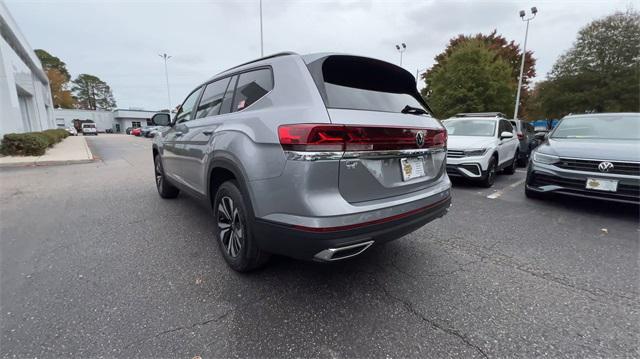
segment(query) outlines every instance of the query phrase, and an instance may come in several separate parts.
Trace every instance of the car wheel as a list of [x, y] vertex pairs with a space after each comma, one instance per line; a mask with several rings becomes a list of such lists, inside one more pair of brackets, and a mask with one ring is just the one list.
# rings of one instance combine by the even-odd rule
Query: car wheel
[[487, 170], [484, 176], [484, 179], [480, 182], [481, 186], [488, 188], [492, 186], [494, 184], [497, 172], [497, 162], [496, 157], [492, 157], [489, 162]]
[[161, 159], [158, 153], [154, 158], [154, 162], [155, 176], [156, 186], [160, 197], [168, 199], [177, 197], [179, 193], [179, 189], [171, 184], [166, 180], [163, 168]]
[[517, 161], [517, 165], [521, 167], [526, 167], [528, 160], [529, 155], [527, 154], [524, 155], [519, 157]]
[[519, 152], [520, 151], [516, 150], [515, 154], [512, 160], [510, 165], [504, 169], [504, 173], [510, 175], [514, 174], [516, 171], [517, 165], [517, 161], [519, 156]]
[[236, 271], [241, 272], [247, 272], [257, 268], [266, 263], [269, 255], [257, 248], [254, 239], [252, 227], [252, 218], [249, 217], [249, 212], [245, 203], [243, 194], [238, 187], [237, 182], [232, 180], [223, 183], [219, 188], [216, 194], [214, 202], [214, 217], [216, 220], [216, 237], [219, 248], [225, 260], [230, 267]]

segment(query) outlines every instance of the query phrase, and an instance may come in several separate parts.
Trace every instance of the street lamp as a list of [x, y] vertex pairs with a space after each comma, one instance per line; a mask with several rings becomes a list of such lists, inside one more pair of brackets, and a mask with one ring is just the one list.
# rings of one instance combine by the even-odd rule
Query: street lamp
[[406, 51], [406, 45], [405, 43], [401, 43], [401, 45], [395, 45], [395, 46], [397, 50], [400, 54], [400, 66], [402, 66], [402, 56], [404, 51]]
[[262, 6], [262, 0], [259, 1], [260, 17], [260, 39], [261, 53], [261, 57], [264, 57], [263, 46], [263, 25]]
[[170, 90], [168, 73], [167, 62], [172, 56], [168, 55], [165, 53], [157, 55], [164, 59], [165, 73], [168, 101], [168, 108], [170, 112], [172, 108], [172, 104], [170, 94]]
[[531, 16], [526, 17], [526, 13], [523, 9], [518, 13], [522, 20], [526, 22], [526, 26], [525, 39], [522, 53], [522, 57], [517, 92], [514, 114], [514, 119], [517, 119], [519, 106], [520, 96], [522, 84], [523, 73], [525, 61], [527, 41], [528, 36], [529, 22], [536, 17], [538, 11], [536, 7], [531, 7]]

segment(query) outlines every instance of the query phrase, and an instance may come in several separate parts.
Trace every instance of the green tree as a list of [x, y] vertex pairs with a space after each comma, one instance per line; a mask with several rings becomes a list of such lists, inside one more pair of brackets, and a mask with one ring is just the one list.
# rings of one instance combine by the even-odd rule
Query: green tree
[[98, 109], [110, 110], [116, 107], [115, 99], [110, 88], [107, 83], [95, 76], [87, 74], [80, 74], [73, 82], [72, 92], [73, 91], [77, 101], [77, 107], [83, 109], [95, 110]]
[[[449, 43], [443, 52], [436, 56], [434, 66], [427, 71], [421, 78], [427, 79], [444, 64], [454, 50], [458, 47], [469, 42], [480, 42], [502, 59], [510, 66], [511, 74], [512, 79], [517, 83], [519, 76], [522, 57], [522, 52], [518, 44], [513, 41], [509, 41], [501, 35], [497, 34], [497, 30], [493, 30], [490, 34], [486, 35], [481, 33], [474, 35], [463, 35], [461, 34], [454, 38], [450, 39]], [[528, 111], [528, 102], [530, 91], [530, 80], [536, 76], [535, 65], [536, 61], [531, 51], [527, 51], [525, 55], [525, 62], [519, 110], [519, 117], [525, 117]]]
[[426, 78], [427, 87], [423, 90], [423, 94], [439, 118], [449, 117], [460, 112], [500, 111], [508, 115], [513, 113], [515, 91], [517, 84], [512, 75], [512, 70], [510, 65], [482, 42], [478, 40], [471, 40], [457, 45], [443, 61], [439, 62], [436, 68]]
[[35, 52], [40, 61], [49, 80], [54, 108], [74, 108], [75, 102], [69, 89], [69, 83], [71, 78], [65, 63], [58, 58], [41, 49], [36, 49]]
[[636, 111], [640, 110], [640, 31], [640, 14], [632, 10], [619, 12], [594, 21], [579, 31], [577, 39], [573, 46], [557, 60], [548, 76], [548, 80], [538, 85], [539, 89], [536, 93], [539, 113], [546, 117], [558, 118], [570, 113]]

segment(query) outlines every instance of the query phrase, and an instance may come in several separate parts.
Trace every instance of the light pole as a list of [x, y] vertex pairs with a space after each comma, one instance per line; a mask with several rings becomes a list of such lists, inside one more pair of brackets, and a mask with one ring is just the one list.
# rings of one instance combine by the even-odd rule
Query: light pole
[[168, 108], [170, 112], [172, 108], [172, 104], [170, 94], [170, 89], [168, 73], [167, 61], [173, 56], [168, 55], [165, 53], [157, 55], [164, 59], [165, 73], [167, 90], [168, 102]]
[[401, 45], [395, 45], [395, 46], [397, 50], [400, 54], [400, 65], [402, 68], [402, 56], [404, 51], [406, 51], [406, 45], [405, 43], [401, 43]]
[[525, 61], [527, 41], [528, 36], [529, 22], [534, 18], [535, 18], [538, 11], [536, 7], [531, 7], [531, 16], [525, 18], [526, 12], [523, 10], [520, 11], [519, 14], [522, 20], [526, 22], [526, 26], [525, 39], [522, 53], [522, 57], [517, 92], [514, 114], [514, 119], [517, 119], [519, 106], [520, 96], [522, 84], [523, 73]]
[[264, 57], [263, 46], [263, 25], [262, 6], [262, 0], [260, 0], [260, 39], [261, 53], [261, 57]]

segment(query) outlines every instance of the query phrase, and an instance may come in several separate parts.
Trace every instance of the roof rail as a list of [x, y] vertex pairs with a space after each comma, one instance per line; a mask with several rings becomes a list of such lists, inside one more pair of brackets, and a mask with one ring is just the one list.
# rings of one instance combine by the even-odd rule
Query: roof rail
[[506, 118], [506, 117], [503, 113], [499, 112], [478, 112], [476, 113], [459, 113], [454, 116], [457, 117], [499, 117]]
[[236, 66], [230, 68], [220, 72], [219, 74], [247, 65], [256, 62], [272, 58], [283, 56], [293, 55], [297, 55], [297, 53], [293, 52], [279, 52], [281, 53], [277, 53], [249, 61]]

